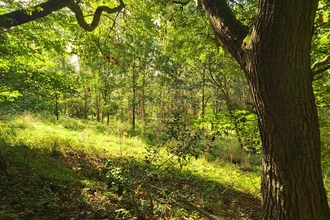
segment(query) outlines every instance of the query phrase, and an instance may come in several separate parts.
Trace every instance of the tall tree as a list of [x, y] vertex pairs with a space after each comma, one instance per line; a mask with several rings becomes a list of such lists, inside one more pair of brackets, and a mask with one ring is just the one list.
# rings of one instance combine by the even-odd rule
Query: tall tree
[[220, 40], [245, 72], [250, 87], [253, 95], [259, 119], [259, 127], [263, 144], [262, 205], [264, 219], [330, 219], [330, 213], [325, 190], [323, 184], [320, 161], [320, 136], [317, 112], [312, 86], [313, 74], [310, 63], [311, 43], [315, 14], [319, 0], [281, 0], [275, 1], [259, 0], [258, 10], [253, 23], [250, 39], [246, 44], [242, 42], [248, 36], [248, 28], [237, 19], [225, 0], [201, 0], [200, 2]]

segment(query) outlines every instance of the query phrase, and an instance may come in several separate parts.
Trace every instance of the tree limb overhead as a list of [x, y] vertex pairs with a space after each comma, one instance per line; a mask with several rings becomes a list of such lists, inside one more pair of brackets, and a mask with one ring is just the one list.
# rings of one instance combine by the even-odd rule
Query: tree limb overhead
[[40, 4], [31, 8], [23, 9], [0, 15], [0, 27], [7, 28], [8, 28], [20, 25], [28, 22], [33, 21], [46, 16], [67, 6], [72, 0], [48, 0], [48, 1]]
[[[323, 60], [317, 61], [311, 66], [311, 68], [312, 76], [314, 77], [319, 74], [324, 72], [330, 69], [330, 54], [328, 54]], [[314, 79], [315, 81], [315, 78]]]
[[83, 13], [81, 9], [77, 3], [73, 0], [48, 0], [48, 1], [40, 4], [31, 8], [23, 9], [11, 12], [6, 14], [0, 15], [0, 27], [4, 28], [8, 28], [20, 25], [28, 22], [33, 21], [46, 16], [65, 7], [67, 7], [74, 13], [79, 25], [87, 31], [92, 31], [98, 26], [102, 13], [105, 12], [112, 14], [121, 11], [125, 6], [123, 0], [119, 0], [120, 5], [114, 8], [111, 8], [107, 6], [99, 6], [96, 10], [91, 24], [89, 24], [85, 21]]
[[227, 49], [235, 59], [237, 61], [241, 64], [243, 59], [242, 55], [243, 51], [241, 47], [244, 39], [248, 33], [248, 27], [243, 25], [235, 16], [232, 11], [228, 5], [226, 0], [200, 0], [204, 11], [205, 11], [217, 35]]
[[89, 24], [85, 21], [83, 13], [81, 9], [78, 4], [77, 4], [73, 1], [70, 2], [70, 4], [68, 4], [68, 8], [72, 11], [73, 11], [77, 20], [79, 25], [85, 30], [90, 32], [94, 30], [98, 25], [100, 20], [100, 18], [103, 12], [108, 12], [106, 13], [112, 14], [118, 12], [120, 12], [125, 6], [124, 2], [122, 0], [118, 0], [120, 1], [120, 5], [114, 8], [111, 8], [107, 6], [99, 6], [96, 10], [93, 17], [91, 24]]
[[314, 72], [319, 66], [325, 65], [323, 64], [328, 64], [330, 61], [330, 54], [328, 54], [323, 60], [317, 61], [311, 66], [311, 68]]

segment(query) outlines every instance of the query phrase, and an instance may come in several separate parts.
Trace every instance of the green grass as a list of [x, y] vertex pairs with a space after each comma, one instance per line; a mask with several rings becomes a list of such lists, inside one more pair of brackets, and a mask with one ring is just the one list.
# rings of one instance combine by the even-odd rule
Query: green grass
[[[0, 117], [0, 159], [4, 159], [8, 165], [8, 176], [0, 172], [0, 219], [110, 219], [179, 219], [259, 219], [261, 215], [260, 204], [260, 187], [261, 173], [260, 156], [241, 152], [236, 139], [218, 137], [204, 154], [197, 159], [192, 157], [184, 161], [169, 152], [160, 144], [161, 134], [154, 135], [150, 130], [140, 135], [130, 136], [129, 126], [114, 121], [109, 126], [93, 121], [62, 118], [57, 122], [53, 116], [25, 113], [21, 115], [8, 115]], [[330, 193], [329, 154], [324, 154], [322, 160], [325, 188]]]
[[228, 162], [228, 154], [231, 159], [244, 161], [249, 155], [241, 155], [235, 148], [235, 142], [219, 139], [217, 145], [222, 145], [223, 149], [214, 149], [213, 156], [203, 154], [199, 159], [190, 158], [188, 163], [181, 167], [177, 157], [168, 153], [164, 148], [148, 145], [137, 136], [129, 137], [130, 132], [128, 126], [113, 122], [109, 127], [97, 122], [63, 118], [58, 122], [49, 116], [41, 116], [25, 113], [25, 114], [2, 117], [0, 121], [0, 153], [7, 163], [9, 176], [0, 175], [0, 219], [129, 219], [133, 217], [140, 219], [211, 219], [217, 217], [221, 219], [256, 219], [260, 217], [259, 187], [260, 183], [260, 167], [257, 162], [240, 165]]

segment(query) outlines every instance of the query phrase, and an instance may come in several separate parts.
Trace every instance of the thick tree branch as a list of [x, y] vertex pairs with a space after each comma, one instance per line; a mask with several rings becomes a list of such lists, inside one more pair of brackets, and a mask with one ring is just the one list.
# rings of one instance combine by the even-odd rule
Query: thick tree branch
[[72, 0], [48, 0], [48, 1], [27, 9], [23, 9], [11, 12], [6, 14], [0, 15], [0, 27], [7, 28], [8, 28], [20, 25], [28, 22], [33, 21], [46, 16], [50, 14], [55, 11], [59, 10], [67, 6]]
[[315, 81], [315, 76], [324, 72], [330, 69], [330, 54], [328, 54], [323, 60], [317, 61], [311, 66], [311, 72], [314, 79]]
[[319, 66], [325, 65], [323, 64], [328, 64], [330, 61], [330, 54], [328, 54], [323, 60], [317, 61], [311, 66], [311, 68], [314, 72]]
[[188, 4], [191, 0], [187, 0], [186, 2], [177, 1], [173, 0], [171, 0], [172, 3], [179, 4], [182, 6], [184, 6]]
[[206, 13], [217, 35], [224, 45], [234, 58], [239, 64], [243, 65], [244, 61], [243, 55], [242, 44], [244, 39], [248, 33], [248, 27], [243, 25], [239, 20], [238, 21], [229, 6], [227, 5], [226, 0], [200, 0], [203, 9]]
[[75, 0], [48, 0], [48, 1], [33, 7], [26, 9], [19, 10], [11, 12], [6, 14], [0, 15], [0, 28], [8, 28], [20, 25], [28, 22], [33, 21], [46, 16], [65, 7], [67, 7], [74, 12], [76, 18], [80, 26], [87, 31], [92, 31], [98, 26], [102, 13], [106, 12], [110, 14], [118, 12], [122, 10], [126, 6], [122, 0], [119, 0], [120, 5], [114, 8], [112, 8], [105, 6], [99, 6], [96, 10], [91, 24], [89, 24], [85, 21], [84, 16], [81, 9], [78, 4], [73, 1]]
[[330, 64], [328, 64], [323, 67], [314, 71], [313, 70], [314, 76], [318, 74], [322, 73], [330, 69]]
[[100, 18], [103, 12], [108, 12], [106, 13], [112, 14], [118, 12], [120, 12], [125, 6], [124, 2], [122, 0], [118, 0], [120, 1], [120, 5], [114, 8], [112, 8], [105, 6], [99, 6], [96, 10], [94, 14], [93, 20], [92, 20], [91, 24], [89, 24], [85, 21], [83, 13], [80, 7], [73, 1], [70, 2], [70, 4], [68, 4], [68, 8], [72, 11], [73, 11], [77, 20], [79, 25], [85, 30], [90, 32], [94, 30], [98, 25], [100, 20]]

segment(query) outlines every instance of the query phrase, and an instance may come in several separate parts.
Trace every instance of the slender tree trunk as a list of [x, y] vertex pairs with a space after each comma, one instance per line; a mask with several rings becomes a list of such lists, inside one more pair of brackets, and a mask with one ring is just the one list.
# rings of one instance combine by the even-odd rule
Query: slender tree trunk
[[59, 99], [58, 95], [59, 96], [57, 92], [55, 92], [55, 115], [58, 122], [59, 118], [59, 111], [58, 106], [59, 102], [58, 104], [58, 97]]
[[135, 124], [136, 120], [135, 121], [136, 113], [136, 94], [137, 78], [134, 66], [132, 72], [132, 120], [131, 122], [132, 130], [136, 129], [135, 128]]
[[100, 121], [101, 106], [100, 107], [101, 100], [100, 96], [99, 91], [98, 92], [96, 88], [95, 87], [96, 95], [95, 100], [96, 116], [97, 121], [100, 122], [101, 120]]
[[88, 115], [88, 93], [86, 88], [84, 88], [84, 118], [87, 119]]
[[202, 105], [201, 111], [201, 115], [203, 119], [205, 115], [206, 102], [205, 99], [206, 101], [205, 96], [205, 78], [206, 70], [206, 66], [203, 66], [202, 73], [202, 101], [201, 105]]
[[106, 121], [107, 127], [110, 123], [110, 115], [111, 114], [107, 113], [107, 123]]
[[143, 78], [143, 83], [141, 89], [141, 95], [140, 110], [141, 118], [145, 124], [145, 126], [147, 122], [146, 115], [145, 100], [146, 99], [145, 96], [145, 78]]
[[[125, 115], [124, 114], [124, 109], [125, 109], [123, 105], [121, 103], [120, 110], [120, 122], [124, 122]], [[123, 100], [123, 94], [125, 94], [125, 91], [123, 86], [122, 86], [120, 95], [120, 99]]]
[[68, 103], [67, 98], [68, 96], [65, 92], [63, 96], [64, 101], [64, 105], [63, 114], [66, 115], [67, 113], [67, 108], [68, 104], [66, 103]]

